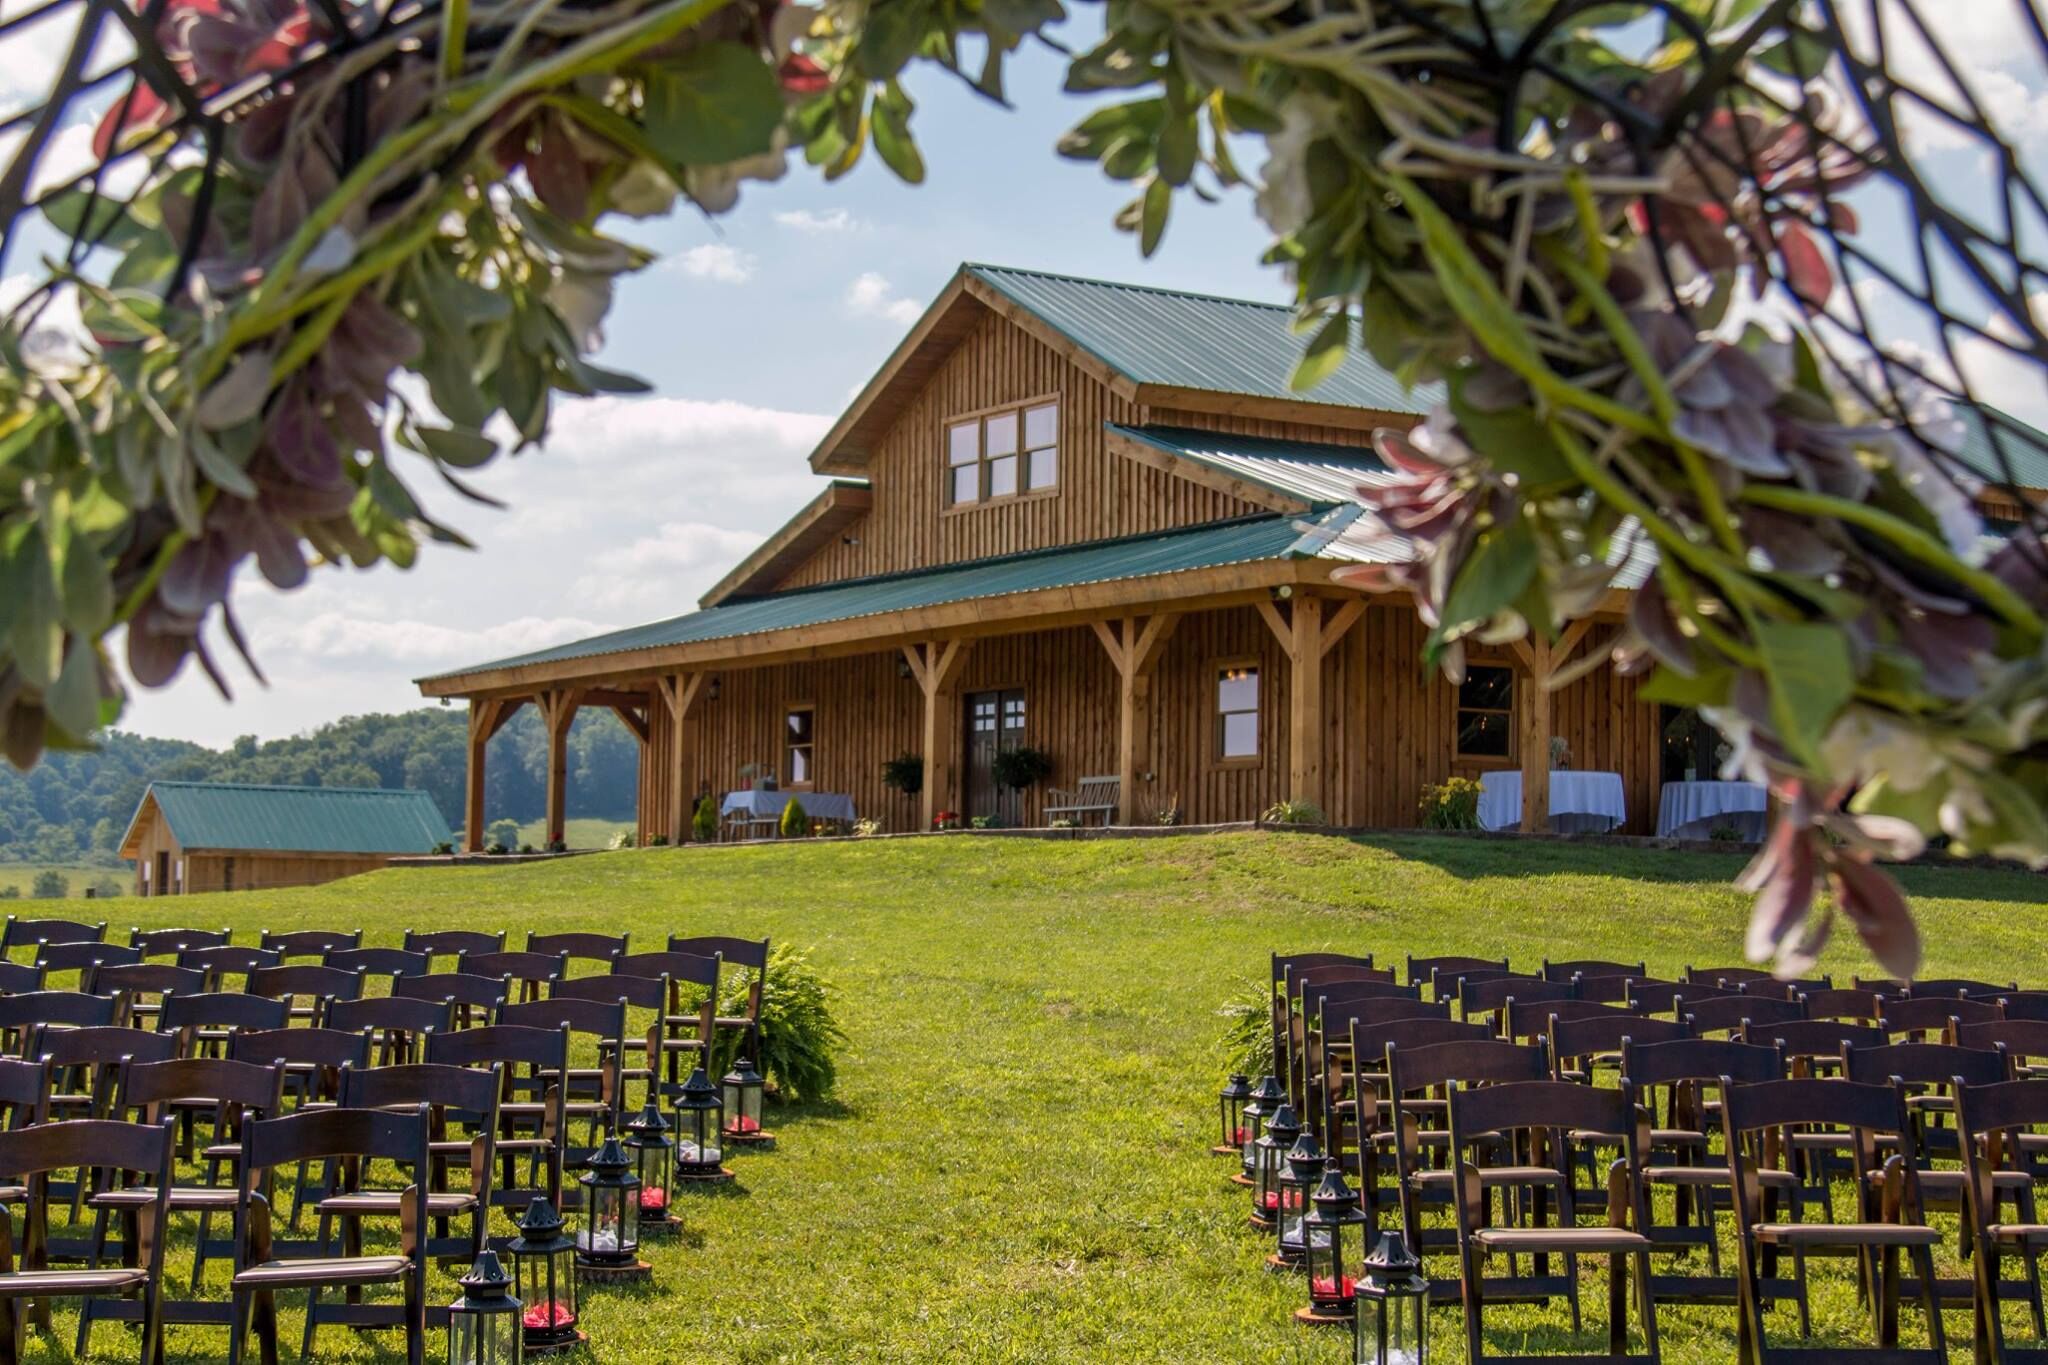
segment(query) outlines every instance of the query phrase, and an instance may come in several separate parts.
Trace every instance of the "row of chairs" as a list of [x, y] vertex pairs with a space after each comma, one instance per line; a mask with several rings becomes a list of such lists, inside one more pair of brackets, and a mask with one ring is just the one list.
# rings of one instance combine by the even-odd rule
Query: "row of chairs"
[[[1981, 1352], [2004, 1353], [1998, 1305], [2024, 1300], [2037, 1335], [2046, 1335], [2037, 1258], [2048, 1242], [2034, 1199], [2048, 1172], [2048, 1082], [2034, 1064], [2048, 1060], [2048, 1027], [2013, 983], [1777, 983], [1743, 968], [1658, 983], [1637, 964], [1553, 963], [1530, 975], [1471, 959], [1411, 959], [1405, 985], [1364, 959], [1295, 954], [1275, 962], [1275, 1044], [1309, 1153], [1358, 1180], [1358, 1206], [1372, 1228], [1393, 1218], [1424, 1257], [1456, 1253], [1457, 1273], [1431, 1279], [1432, 1298], [1462, 1300], [1472, 1358], [1483, 1355], [1483, 1308], [1492, 1301], [1565, 1297], [1578, 1327], [1577, 1257], [1610, 1258], [1611, 1351], [1622, 1356], [1629, 1266], [1648, 1359], [1656, 1357], [1655, 1305], [1673, 1300], [1737, 1304], [1744, 1359], [1768, 1358], [1763, 1309], [1782, 1299], [1797, 1305], [1801, 1335], [1809, 1334], [1808, 1257], [1851, 1255], [1883, 1350], [1896, 1350], [1901, 1296], [1921, 1299], [1934, 1349], [1941, 1349], [1943, 1308], [1972, 1309]], [[1975, 1273], [1967, 1280], [1936, 1279], [1928, 1211], [1956, 1212]], [[1654, 1270], [1651, 1257], [1705, 1250], [1710, 1274]], [[1717, 1212], [1733, 1214], [1738, 1273], [1722, 1275]], [[1614, 978], [1636, 983], [1623, 991], [1583, 986]], [[2021, 1273], [2005, 1278], [2000, 1261], [2017, 1254]], [[1487, 1272], [1504, 1255], [1509, 1274]]]

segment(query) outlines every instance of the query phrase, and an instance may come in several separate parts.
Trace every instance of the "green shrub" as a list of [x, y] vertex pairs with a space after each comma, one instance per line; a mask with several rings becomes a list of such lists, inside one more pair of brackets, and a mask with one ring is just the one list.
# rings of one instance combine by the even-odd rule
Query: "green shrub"
[[1053, 759], [1044, 751], [1026, 746], [1021, 746], [1013, 749], [999, 751], [992, 760], [991, 773], [998, 782], [1013, 789], [1022, 789], [1033, 785], [1050, 776], [1054, 769]]
[[906, 752], [882, 764], [882, 780], [885, 785], [907, 795], [917, 795], [921, 790], [924, 772], [924, 762], [922, 756]]
[[1325, 815], [1317, 805], [1306, 801], [1284, 800], [1275, 803], [1264, 812], [1261, 818], [1264, 823], [1275, 825], [1321, 825], [1327, 823]]
[[[833, 990], [810, 965], [807, 954], [780, 944], [771, 951], [760, 1015], [761, 1039], [760, 1068], [767, 1079], [770, 1097], [786, 1102], [819, 1100], [828, 1097], [836, 1083], [836, 1054], [846, 1039], [830, 1008]], [[735, 973], [722, 990], [718, 1013], [730, 1017], [745, 1014], [747, 985], [744, 974]], [[714, 1075], [722, 1075], [737, 1055], [741, 1040], [735, 1032], [720, 1032]]]
[[700, 843], [715, 842], [718, 832], [719, 811], [713, 796], [707, 793], [698, 803], [692, 821], [694, 837]]
[[1420, 805], [1424, 828], [1451, 830], [1470, 830], [1479, 828], [1478, 807], [1483, 788], [1480, 782], [1468, 778], [1452, 777], [1443, 783], [1425, 787]]
[[1226, 1059], [1223, 1074], [1241, 1074], [1257, 1077], [1275, 1073], [1272, 1002], [1274, 993], [1270, 982], [1254, 979], [1245, 980], [1237, 992], [1216, 1012], [1225, 1022], [1218, 1046]]
[[54, 869], [45, 869], [34, 876], [30, 894], [34, 899], [59, 899], [67, 897], [70, 893], [69, 879]]
[[20, 899], [21, 891], [18, 885], [11, 883], [0, 887], [0, 900], [9, 900]]
[[663, 831], [649, 834], [645, 842], [645, 847], [666, 847], [669, 843], [669, 836]]
[[103, 899], [119, 897], [124, 894], [124, 884], [112, 875], [103, 875], [90, 882], [91, 893], [94, 897]]
[[520, 838], [520, 826], [518, 822], [508, 818], [490, 822], [486, 828], [486, 841], [501, 845], [508, 850], [517, 846]]
[[452, 855], [455, 851], [455, 845], [449, 841], [440, 841], [435, 844], [432, 850], [435, 855]]
[[786, 805], [780, 819], [779, 828], [780, 835], [785, 838], [798, 838], [807, 837], [810, 832], [810, 823], [808, 815], [799, 798], [792, 797]]
[[486, 855], [498, 856], [507, 854], [510, 850], [504, 842], [493, 841], [483, 850]]
[[1000, 817], [996, 815], [979, 815], [971, 817], [970, 822], [971, 827], [978, 830], [996, 829], [1004, 827]]
[[627, 850], [636, 847], [637, 841], [633, 833], [627, 830], [617, 830], [613, 834], [607, 844], [608, 850], [614, 851]]

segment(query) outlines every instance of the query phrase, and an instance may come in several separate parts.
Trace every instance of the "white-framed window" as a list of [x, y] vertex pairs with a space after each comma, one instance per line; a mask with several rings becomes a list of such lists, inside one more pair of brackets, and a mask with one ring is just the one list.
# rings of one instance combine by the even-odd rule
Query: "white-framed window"
[[969, 506], [1057, 488], [1059, 475], [1059, 406], [1056, 397], [954, 418], [944, 426], [949, 505]]
[[1222, 763], [1256, 760], [1260, 754], [1260, 670], [1255, 660], [1218, 663], [1214, 670], [1215, 704], [1214, 759]]
[[807, 705], [788, 708], [786, 712], [784, 736], [786, 780], [791, 787], [810, 785], [814, 779], [815, 735], [815, 709]]
[[1455, 751], [1456, 758], [1505, 761], [1514, 759], [1514, 673], [1510, 667], [1491, 665], [1468, 665], [1464, 679], [1459, 686]]

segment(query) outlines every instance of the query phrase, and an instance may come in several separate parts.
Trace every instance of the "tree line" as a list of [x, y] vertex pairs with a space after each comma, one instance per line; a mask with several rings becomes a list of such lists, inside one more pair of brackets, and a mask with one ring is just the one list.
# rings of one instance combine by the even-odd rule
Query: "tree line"
[[[114, 864], [123, 834], [148, 785], [157, 780], [237, 782], [303, 786], [412, 788], [428, 791], [453, 829], [462, 823], [468, 722], [464, 708], [427, 707], [405, 712], [348, 717], [287, 738], [264, 741], [244, 735], [225, 749], [113, 730], [91, 751], [52, 752], [27, 774], [0, 764], [0, 862]], [[602, 818], [628, 818], [636, 805], [638, 743], [610, 711], [588, 710], [578, 714], [568, 738], [568, 803], [573, 813]], [[536, 711], [524, 707], [488, 746], [486, 801], [490, 817], [526, 821], [542, 816], [545, 801], [546, 735]]]

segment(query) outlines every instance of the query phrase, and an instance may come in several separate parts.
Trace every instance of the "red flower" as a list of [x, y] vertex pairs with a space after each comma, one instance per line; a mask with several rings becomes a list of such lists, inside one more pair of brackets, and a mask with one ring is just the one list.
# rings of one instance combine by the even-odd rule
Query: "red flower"
[[829, 72], [807, 55], [793, 52], [782, 61], [778, 70], [778, 77], [784, 91], [791, 94], [807, 96], [821, 93], [829, 87], [831, 79]]

